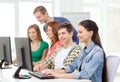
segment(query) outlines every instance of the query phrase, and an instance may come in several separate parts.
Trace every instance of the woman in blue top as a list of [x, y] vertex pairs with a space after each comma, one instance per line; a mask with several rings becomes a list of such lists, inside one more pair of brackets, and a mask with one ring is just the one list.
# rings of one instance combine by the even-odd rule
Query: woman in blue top
[[70, 65], [63, 68], [62, 70], [48, 71], [44, 74], [47, 74], [52, 75], [58, 78], [66, 78], [83, 79], [88, 79], [92, 81], [93, 82], [107, 82], [106, 67], [106, 65], [105, 54], [101, 44], [100, 38], [98, 32], [98, 27], [95, 22], [94, 22], [90, 20], [85, 20], [81, 22], [80, 22], [78, 26], [78, 33], [77, 35], [80, 41], [80, 42], [84, 42], [85, 43], [85, 47], [79, 55]]

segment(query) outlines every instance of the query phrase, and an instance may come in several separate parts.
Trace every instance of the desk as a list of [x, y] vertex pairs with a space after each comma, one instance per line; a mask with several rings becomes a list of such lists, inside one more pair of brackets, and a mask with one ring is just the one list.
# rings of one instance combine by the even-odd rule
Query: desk
[[[0, 82], [41, 82], [39, 81], [46, 82], [92, 82], [88, 80], [86, 80], [82, 79], [84, 80], [70, 79], [42, 79], [42, 80], [37, 78], [33, 76], [32, 75], [30, 79], [17, 79], [13, 78], [13, 75], [17, 69], [18, 68], [13, 66], [12, 69], [0, 69]], [[28, 74], [28, 71], [24, 69], [23, 69], [19, 72], [22, 74]]]

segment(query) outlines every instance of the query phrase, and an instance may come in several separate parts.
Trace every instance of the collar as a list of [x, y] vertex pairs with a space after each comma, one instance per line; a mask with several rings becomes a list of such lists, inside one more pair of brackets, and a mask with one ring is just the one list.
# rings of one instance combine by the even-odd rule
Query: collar
[[87, 55], [91, 50], [92, 50], [95, 45], [96, 44], [92, 41], [90, 45], [86, 48], [85, 46], [84, 50]]

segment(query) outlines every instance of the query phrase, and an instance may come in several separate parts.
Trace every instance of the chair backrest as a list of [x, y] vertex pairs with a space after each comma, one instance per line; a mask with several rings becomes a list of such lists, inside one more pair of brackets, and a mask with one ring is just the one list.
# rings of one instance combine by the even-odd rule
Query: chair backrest
[[115, 77], [115, 75], [117, 71], [118, 65], [119, 67], [120, 57], [116, 56], [108, 56], [106, 62], [107, 60], [107, 68], [108, 74], [107, 72], [108, 76], [108, 82], [113, 82], [113, 81]]

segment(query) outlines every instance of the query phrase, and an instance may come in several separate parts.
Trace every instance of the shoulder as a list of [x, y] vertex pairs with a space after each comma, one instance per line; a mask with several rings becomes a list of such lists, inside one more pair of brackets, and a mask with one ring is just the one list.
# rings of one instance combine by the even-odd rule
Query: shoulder
[[57, 51], [63, 49], [65, 47], [61, 46], [57, 46], [56, 49]]
[[82, 47], [80, 45], [76, 45], [71, 51], [72, 56], [74, 53], [74, 55], [78, 55], [82, 50]]
[[48, 46], [48, 43], [44, 41], [41, 41], [42, 46], [43, 45]]
[[89, 54], [89, 57], [91, 54], [91, 57], [94, 53], [94, 56], [93, 57], [97, 59], [98, 58], [103, 58], [104, 52], [102, 48], [100, 46], [96, 45], [95, 45]]
[[81, 45], [76, 45], [74, 48], [74, 50], [82, 50], [82, 49]]
[[61, 46], [63, 45], [61, 41], [59, 41], [54, 44], [56, 47]]
[[49, 44], [46, 42], [46, 41], [41, 41], [41, 43]]
[[94, 53], [99, 51], [103, 51], [103, 49], [98, 45], [93, 42], [91, 42], [91, 44], [84, 50], [87, 52], [89, 52]]
[[92, 50], [92, 51], [96, 52], [100, 51], [104, 51], [103, 50], [100, 46], [96, 45], [95, 46]]
[[65, 22], [69, 22], [70, 24], [70, 22], [67, 18], [63, 17], [53, 17], [55, 21], [57, 21], [61, 23]]
[[54, 52], [56, 53], [60, 51], [65, 47], [61, 46], [57, 46]]

